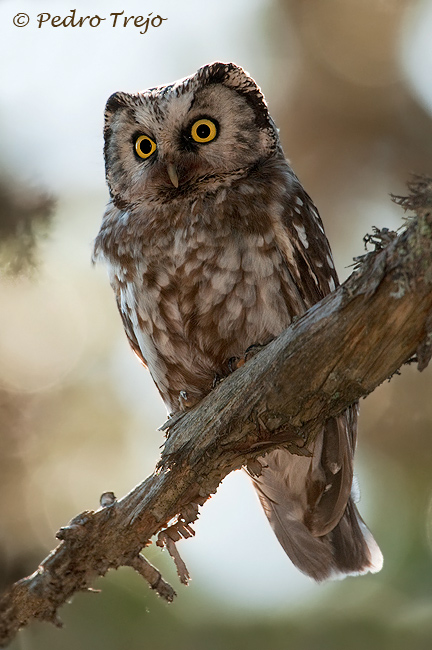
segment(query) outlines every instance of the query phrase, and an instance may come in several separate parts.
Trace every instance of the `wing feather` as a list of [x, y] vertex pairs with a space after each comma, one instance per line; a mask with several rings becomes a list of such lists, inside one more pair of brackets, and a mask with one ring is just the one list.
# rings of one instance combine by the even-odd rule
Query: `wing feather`
[[[328, 420], [312, 445], [312, 457], [297, 457], [284, 450], [278, 450], [267, 455], [262, 475], [253, 479], [263, 508], [281, 544], [293, 562], [303, 571], [318, 581], [341, 573], [360, 573], [370, 570], [379, 570], [383, 558], [372, 536], [361, 519], [351, 498], [353, 475], [353, 459], [357, 434], [357, 403], [338, 416]], [[308, 195], [296, 178], [285, 202], [282, 218], [282, 227], [276, 228], [277, 243], [286, 265], [303, 301], [305, 311], [339, 285], [330, 248], [319, 214]]]

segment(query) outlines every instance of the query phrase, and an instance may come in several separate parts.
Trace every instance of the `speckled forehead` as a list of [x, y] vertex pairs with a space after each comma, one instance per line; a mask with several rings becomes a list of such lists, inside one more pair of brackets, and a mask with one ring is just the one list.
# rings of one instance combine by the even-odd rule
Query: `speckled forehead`
[[186, 122], [201, 116], [206, 116], [221, 119], [224, 115], [231, 114], [235, 116], [241, 114], [243, 120], [247, 114], [252, 119], [254, 114], [251, 108], [240, 94], [220, 84], [193, 85], [189, 83], [184, 85], [176, 84], [165, 89], [157, 89], [142, 93], [138, 104], [135, 109], [135, 120], [144, 127], [150, 128], [153, 132], [159, 131], [172, 132], [184, 127]]
[[194, 99], [194, 93], [190, 90], [180, 93], [175, 91], [175, 87], [171, 86], [166, 89], [157, 89], [145, 92], [141, 94], [139, 103], [135, 109], [135, 118], [137, 122], [143, 125], [157, 130], [171, 128], [177, 126], [181, 123], [182, 119], [189, 111]]

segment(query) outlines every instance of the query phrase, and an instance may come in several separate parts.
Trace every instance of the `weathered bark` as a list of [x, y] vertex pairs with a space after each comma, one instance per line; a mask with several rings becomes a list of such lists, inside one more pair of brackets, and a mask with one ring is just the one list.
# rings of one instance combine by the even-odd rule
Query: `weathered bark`
[[[247, 463], [253, 469], [253, 459], [283, 444], [294, 453], [307, 453], [308, 443], [324, 421], [371, 391], [416, 354], [420, 371], [427, 365], [432, 353], [432, 180], [418, 178], [411, 185], [412, 196], [397, 201], [416, 212], [400, 235], [386, 231], [377, 232], [371, 239], [377, 250], [358, 259], [357, 268], [344, 284], [297, 320], [279, 337], [223, 382], [195, 408], [164, 426], [169, 433], [158, 468], [153, 474], [118, 502], [106, 493], [101, 510], [81, 513], [56, 534], [61, 542], [32, 575], [14, 584], [0, 601], [0, 644], [8, 642], [19, 628], [35, 618], [59, 623], [56, 610], [77, 591], [89, 589], [96, 578], [111, 568], [127, 565], [136, 569], [162, 597], [171, 602], [175, 592], [139, 553], [159, 533], [158, 544], [165, 544], [175, 560], [182, 582], [187, 582], [187, 571], [177, 554], [174, 542], [193, 533], [188, 524], [196, 519], [197, 504], [203, 504], [227, 474]], [[166, 530], [167, 524], [175, 518], [177, 522]]]

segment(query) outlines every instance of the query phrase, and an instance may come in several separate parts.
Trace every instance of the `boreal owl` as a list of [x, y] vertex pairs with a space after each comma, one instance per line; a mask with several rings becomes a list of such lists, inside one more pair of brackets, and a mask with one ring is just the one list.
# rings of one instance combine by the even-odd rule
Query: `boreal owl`
[[[319, 214], [284, 156], [277, 130], [258, 85], [236, 64], [215, 62], [201, 68], [193, 75], [171, 84], [135, 93], [116, 92], [108, 100], [105, 113], [105, 150], [106, 176], [111, 196], [94, 249], [94, 258], [105, 260], [129, 344], [148, 369], [171, 414], [192, 406], [212, 390], [216, 378], [227, 377], [236, 359], [242, 359], [250, 346], [263, 346], [279, 335], [291, 322], [337, 286], [338, 278]], [[295, 566], [318, 581], [331, 577], [377, 571], [382, 567], [382, 554], [357, 510], [352, 494], [353, 460], [357, 430], [357, 405], [328, 421], [310, 447], [311, 457], [295, 455], [281, 448], [264, 457], [261, 475], [252, 477], [258, 496], [277, 538]]]

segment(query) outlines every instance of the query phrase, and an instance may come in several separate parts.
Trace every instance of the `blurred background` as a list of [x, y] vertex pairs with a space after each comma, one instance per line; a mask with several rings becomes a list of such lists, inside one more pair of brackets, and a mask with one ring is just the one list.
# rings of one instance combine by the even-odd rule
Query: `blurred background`
[[[234, 61], [250, 72], [264, 91], [292, 165], [321, 212], [342, 281], [350, 274], [352, 258], [364, 252], [362, 238], [374, 226], [395, 229], [402, 225], [403, 211], [389, 199], [389, 193], [404, 194], [410, 173], [432, 173], [432, 0], [220, 0], [216, 3], [170, 0], [75, 3], [76, 15], [109, 17], [98, 27], [37, 27], [37, 13], [69, 16], [73, 3], [62, 0], [0, 0], [1, 85], [0, 90], [0, 495], [0, 582], [2, 587], [31, 572], [55, 544], [55, 532], [79, 511], [98, 507], [100, 493], [111, 490], [120, 498], [153, 470], [164, 437], [157, 429], [167, 414], [150, 379], [129, 350], [104, 269], [90, 266], [91, 249], [107, 199], [102, 156], [103, 107], [108, 96], [116, 90], [133, 91], [179, 79], [212, 60]], [[360, 508], [386, 557], [382, 573], [317, 586], [294, 569], [274, 538], [246, 476], [239, 472], [230, 475], [202, 510], [195, 538], [179, 544], [193, 579], [187, 590], [179, 585], [167, 555], [158, 548], [148, 548], [147, 556], [172, 580], [180, 596], [171, 607], [161, 603], [138, 576], [124, 568], [97, 582], [101, 595], [79, 594], [60, 613], [66, 627], [61, 631], [37, 622], [22, 632], [10, 646], [15, 650], [102, 648], [107, 650], [140, 649], [298, 648], [303, 649], [366, 648], [432, 648], [432, 371], [408, 367], [362, 402], [357, 467], [362, 496]], [[124, 11], [123, 15], [168, 18], [142, 35], [133, 25], [111, 27], [109, 13]], [[14, 15], [27, 12], [31, 24], [21, 28], [13, 26]]]

